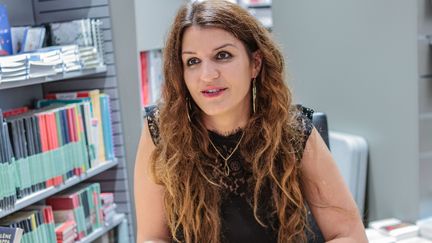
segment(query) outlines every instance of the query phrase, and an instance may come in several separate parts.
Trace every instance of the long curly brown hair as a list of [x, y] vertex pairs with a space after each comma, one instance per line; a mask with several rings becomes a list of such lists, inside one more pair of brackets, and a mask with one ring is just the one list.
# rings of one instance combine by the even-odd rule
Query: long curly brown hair
[[[271, 192], [271, 205], [278, 222], [278, 242], [305, 242], [306, 217], [307, 211], [301, 189], [301, 178], [300, 163], [304, 142], [303, 134], [300, 130], [292, 108], [291, 92], [284, 82], [284, 61], [281, 52], [266, 29], [252, 16], [240, 6], [223, 1], [204, 1], [186, 4], [179, 9], [166, 41], [164, 52], [164, 63], [163, 70], [165, 82], [162, 93], [163, 102], [160, 106], [159, 126], [160, 130], [160, 142], [152, 155], [151, 170], [155, 181], [165, 187], [165, 208], [168, 225], [174, 240], [180, 242], [182, 237], [187, 242], [220, 242], [221, 222], [220, 214], [221, 196], [222, 191], [211, 172], [214, 166], [210, 158], [216, 158], [209, 148], [209, 138], [208, 131], [200, 118], [202, 113], [191, 99], [192, 107], [188, 108], [189, 93], [185, 84], [181, 57], [183, 32], [190, 26], [202, 26], [219, 28], [229, 32], [244, 44], [250, 56], [254, 51], [259, 51], [262, 57], [262, 67], [256, 79], [257, 96], [256, 101], [256, 112], [252, 114], [244, 130], [244, 135], [240, 150], [252, 173], [252, 204], [256, 220], [265, 227], [269, 227], [259, 217], [258, 210], [260, 206], [263, 187], [268, 184]], [[188, 109], [190, 115], [191, 123], [188, 118]]]

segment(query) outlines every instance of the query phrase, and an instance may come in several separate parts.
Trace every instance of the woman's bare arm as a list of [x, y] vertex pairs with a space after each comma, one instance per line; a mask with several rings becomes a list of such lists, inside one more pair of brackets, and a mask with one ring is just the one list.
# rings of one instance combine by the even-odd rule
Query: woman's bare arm
[[302, 165], [303, 181], [306, 199], [316, 220], [318, 225], [322, 232], [324, 237], [327, 242], [367, 242], [364, 228], [356, 205], [349, 190], [344, 181], [330, 152], [316, 129], [314, 128], [307, 142], [302, 161]]

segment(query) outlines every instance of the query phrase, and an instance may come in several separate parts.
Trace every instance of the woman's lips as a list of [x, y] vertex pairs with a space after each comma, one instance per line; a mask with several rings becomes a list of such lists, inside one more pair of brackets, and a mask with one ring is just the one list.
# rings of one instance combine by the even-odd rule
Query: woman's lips
[[222, 95], [225, 90], [227, 90], [227, 88], [211, 88], [207, 89], [200, 92], [206, 97], [213, 98], [211, 97], [216, 97]]

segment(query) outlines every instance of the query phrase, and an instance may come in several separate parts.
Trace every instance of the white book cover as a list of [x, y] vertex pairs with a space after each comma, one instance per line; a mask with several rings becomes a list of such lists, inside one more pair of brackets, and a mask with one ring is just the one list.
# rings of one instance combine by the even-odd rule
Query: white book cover
[[27, 70], [27, 67], [24, 65], [19, 65], [21, 66], [13, 67], [2, 67], [1, 69], [1, 73], [3, 74], [12, 73], [20, 71]]
[[398, 219], [394, 218], [387, 218], [389, 219], [384, 219], [370, 222], [368, 226], [379, 231], [387, 235], [395, 237], [398, 240], [406, 239], [407, 238], [414, 237], [418, 236], [419, 230], [419, 226], [417, 225], [406, 222], [404, 222]]
[[20, 81], [28, 79], [28, 75], [23, 75], [21, 76], [5, 77], [2, 76], [1, 78], [1, 82], [11, 82]]
[[27, 74], [27, 70], [16, 70], [18, 71], [2, 72], [2, 77], [6, 78], [9, 77], [23, 76]]
[[51, 34], [53, 42], [57, 45], [61, 45], [76, 44], [80, 46], [88, 46], [94, 44], [92, 43], [91, 34], [90, 19], [80, 19], [82, 20], [77, 20], [66, 22], [52, 23], [50, 24], [51, 28]]
[[11, 27], [11, 34], [12, 42], [13, 54], [16, 54], [21, 52], [23, 47], [24, 37], [25, 33], [29, 27], [27, 26], [22, 26], [18, 27]]
[[9, 63], [20, 63], [21, 65], [26, 62], [28, 58], [28, 54], [18, 54], [18, 55], [0, 56], [0, 65], [7, 65]]
[[31, 27], [26, 30], [24, 37], [23, 46], [22, 51], [25, 52], [32, 51], [38, 49], [42, 47], [45, 34], [46, 31], [44, 27]]
[[375, 229], [369, 228], [368, 228], [365, 230], [367, 238], [370, 243], [392, 243], [396, 242], [396, 239], [397, 238], [386, 235]]

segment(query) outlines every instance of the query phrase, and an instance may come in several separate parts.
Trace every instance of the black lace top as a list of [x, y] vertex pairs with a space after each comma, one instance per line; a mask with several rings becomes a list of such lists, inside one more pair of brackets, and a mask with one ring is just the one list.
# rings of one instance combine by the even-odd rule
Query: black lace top
[[[245, 162], [240, 153], [237, 149], [227, 161], [230, 173], [226, 176], [214, 176], [219, 179], [219, 184], [223, 186], [226, 192], [223, 198], [221, 206], [222, 231], [221, 242], [277, 242], [277, 221], [271, 214], [271, 209], [264, 199], [263, 204], [259, 209], [260, 219], [270, 226], [266, 228], [261, 226], [255, 219], [249, 193], [251, 189], [248, 185], [248, 181], [251, 177], [252, 173], [246, 169]], [[225, 137], [209, 130], [209, 136], [218, 151], [226, 158], [232, 153], [241, 138], [243, 130], [240, 130]], [[146, 107], [148, 124], [153, 141], [156, 145], [159, 143], [159, 132], [158, 121], [159, 111], [156, 106]], [[312, 122], [312, 118], [313, 110], [298, 105], [298, 110], [302, 112], [298, 116], [299, 124], [303, 131], [306, 138], [310, 135], [313, 127]], [[313, 233], [307, 232], [308, 242], [324, 242], [322, 235], [310, 211], [308, 211], [308, 220]], [[226, 173], [226, 168], [225, 161], [218, 155], [214, 173]], [[270, 191], [264, 189], [262, 196], [270, 198]], [[304, 144], [305, 146], [307, 138], [305, 139]]]

